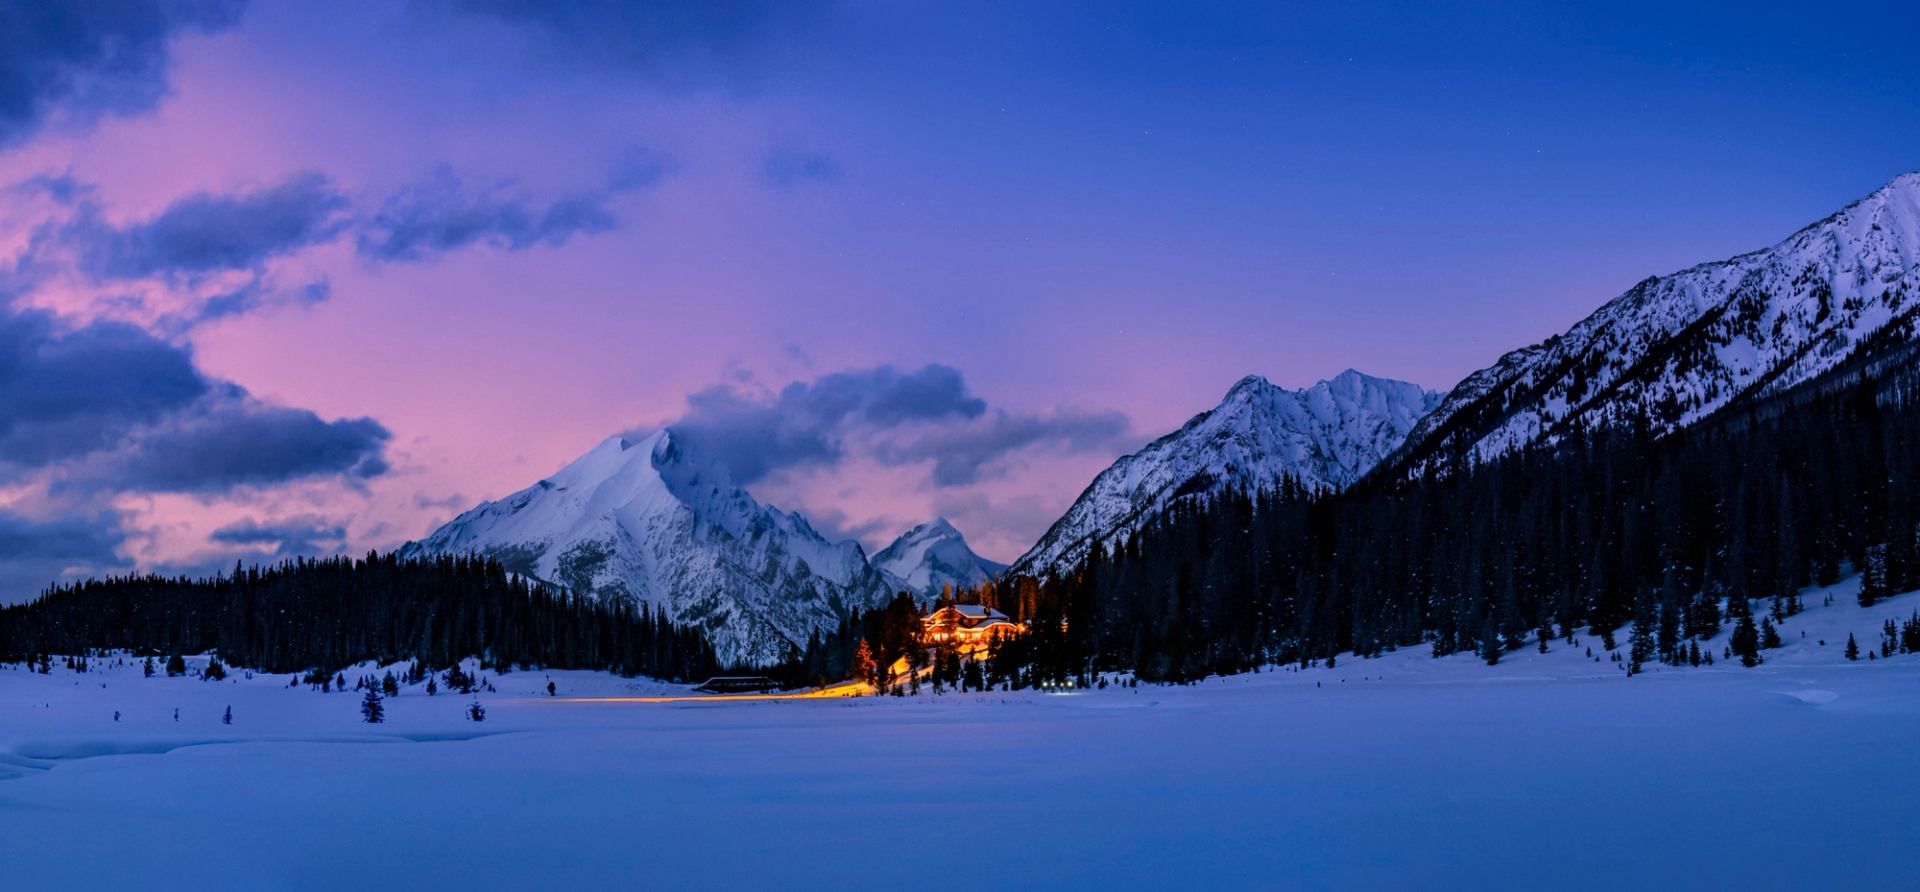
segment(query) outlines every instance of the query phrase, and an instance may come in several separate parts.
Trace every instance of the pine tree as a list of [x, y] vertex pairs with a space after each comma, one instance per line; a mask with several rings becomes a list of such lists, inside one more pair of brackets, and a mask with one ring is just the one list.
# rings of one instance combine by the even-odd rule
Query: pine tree
[[364, 723], [384, 723], [384, 711], [383, 698], [378, 691], [369, 688], [364, 696], [361, 707]]
[[385, 696], [390, 697], [398, 696], [399, 692], [399, 687], [398, 680], [391, 671], [387, 671], [381, 681], [381, 691]]
[[1850, 632], [1844, 653], [1845, 658], [1850, 661], [1857, 661], [1859, 658], [1860, 649], [1853, 635]]
[[1782, 640], [1770, 617], [1763, 619], [1760, 634], [1760, 646], [1764, 649], [1775, 649], [1782, 646]]
[[485, 721], [486, 715], [486, 711], [478, 699], [475, 699], [469, 706], [467, 710], [467, 718], [472, 721], [477, 722]]
[[1759, 664], [1759, 634], [1754, 624], [1750, 611], [1743, 611], [1729, 640], [1729, 652], [1741, 658], [1742, 665], [1750, 668]]
[[156, 674], [156, 668], [152, 656], [147, 656], [143, 662], [143, 673], [144, 677], [151, 678]]
[[1866, 549], [1858, 599], [1860, 606], [1867, 607], [1889, 594], [1888, 548], [1885, 542], [1871, 546]]
[[1646, 623], [1636, 622], [1630, 635], [1628, 675], [1639, 674], [1645, 662], [1655, 654], [1655, 640]]
[[855, 652], [853, 669], [855, 677], [872, 684], [876, 682], [877, 664], [866, 639], [862, 638], [859, 642]]
[[178, 677], [186, 674], [187, 670], [186, 664], [182, 656], [176, 653], [170, 657], [166, 665], [166, 672], [169, 677]]

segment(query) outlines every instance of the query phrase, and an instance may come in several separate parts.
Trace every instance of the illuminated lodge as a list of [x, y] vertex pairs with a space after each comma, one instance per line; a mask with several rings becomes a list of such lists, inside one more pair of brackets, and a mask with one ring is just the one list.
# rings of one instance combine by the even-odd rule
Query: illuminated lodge
[[1012, 637], [1024, 633], [1025, 627], [998, 610], [980, 605], [953, 605], [939, 608], [923, 620], [923, 640], [929, 644], [955, 643], [965, 647], [983, 646], [996, 636]]

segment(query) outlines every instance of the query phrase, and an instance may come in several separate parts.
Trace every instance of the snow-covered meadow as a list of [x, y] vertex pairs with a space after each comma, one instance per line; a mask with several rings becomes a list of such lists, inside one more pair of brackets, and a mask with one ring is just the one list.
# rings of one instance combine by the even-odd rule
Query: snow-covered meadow
[[0, 669], [0, 888], [836, 888], [913, 885], [998, 887], [1815, 888], [1899, 885], [1920, 845], [1920, 655], [1849, 663], [1841, 655], [1848, 630], [1868, 649], [1884, 620], [1920, 610], [1920, 594], [1859, 608], [1844, 587], [1781, 626], [1786, 642], [1759, 667], [1652, 668], [1637, 678], [1560, 641], [1546, 654], [1519, 650], [1491, 669], [1467, 654], [1435, 661], [1422, 649], [1302, 671], [1266, 672], [1183, 687], [841, 700], [653, 703], [587, 699], [674, 692], [669, 686], [590, 673], [530, 672], [494, 677], [484, 724], [464, 718], [465, 697], [410, 688], [388, 702], [385, 724], [362, 724], [358, 695], [288, 687], [289, 676], [144, 678], [138, 662], [95, 658], [87, 674]]

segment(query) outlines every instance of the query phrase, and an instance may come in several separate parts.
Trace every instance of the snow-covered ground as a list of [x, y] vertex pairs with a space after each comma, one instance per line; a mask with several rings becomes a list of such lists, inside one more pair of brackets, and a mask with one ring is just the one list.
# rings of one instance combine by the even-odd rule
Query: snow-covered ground
[[1185, 687], [844, 700], [664, 704], [566, 699], [668, 693], [675, 687], [590, 673], [532, 672], [495, 677], [484, 724], [465, 721], [462, 697], [412, 689], [387, 702], [387, 724], [361, 724], [358, 695], [287, 687], [289, 677], [143, 678], [138, 663], [96, 659], [87, 674], [0, 669], [0, 888], [565, 888], [1152, 887], [1797, 888], [1898, 887], [1920, 845], [1920, 655], [1847, 663], [1840, 654], [1849, 630], [1868, 649], [1884, 620], [1920, 610], [1920, 594], [1860, 609], [1844, 585], [1829, 608], [1816, 592], [1762, 667], [1658, 668], [1635, 678], [1562, 642], [1544, 656], [1528, 648], [1489, 668], [1468, 654], [1435, 661], [1422, 649], [1302, 671], [1265, 672]]

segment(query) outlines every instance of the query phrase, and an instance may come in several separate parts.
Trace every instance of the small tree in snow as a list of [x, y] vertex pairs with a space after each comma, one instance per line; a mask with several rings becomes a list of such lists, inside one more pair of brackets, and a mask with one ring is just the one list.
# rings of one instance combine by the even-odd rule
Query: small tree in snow
[[1765, 649], [1774, 649], [1782, 646], [1782, 640], [1770, 617], [1763, 620], [1760, 633], [1760, 646]]
[[486, 716], [486, 711], [480, 702], [476, 698], [469, 706], [467, 710], [467, 716], [469, 720], [476, 722], [481, 722], [485, 720]]
[[1750, 668], [1759, 663], [1759, 633], [1755, 626], [1750, 612], [1743, 612], [1730, 636], [1729, 645], [1730, 654], [1739, 657], [1743, 665]]
[[383, 699], [378, 691], [369, 688], [364, 696], [361, 707], [364, 723], [384, 723], [384, 710]]
[[1857, 661], [1859, 658], [1860, 649], [1853, 635], [1850, 632], [1847, 642], [1844, 653], [1845, 658], [1850, 661]]

